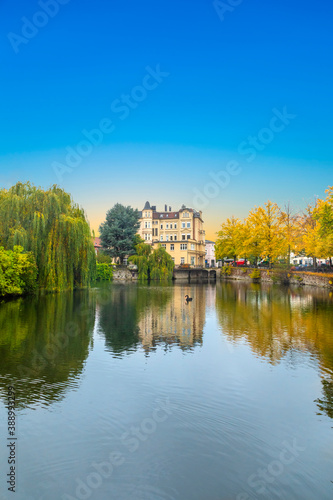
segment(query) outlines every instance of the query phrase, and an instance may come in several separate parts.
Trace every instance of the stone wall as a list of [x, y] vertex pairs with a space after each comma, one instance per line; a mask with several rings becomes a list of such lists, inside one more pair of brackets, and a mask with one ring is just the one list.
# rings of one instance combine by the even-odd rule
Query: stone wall
[[137, 281], [138, 279], [138, 272], [135, 270], [130, 270], [125, 266], [117, 266], [115, 270], [114, 268], [113, 275], [113, 281]]
[[225, 275], [221, 271], [221, 279], [226, 280], [239, 280], [251, 282], [278, 283], [282, 283], [302, 286], [304, 285], [328, 288], [333, 290], [333, 276], [328, 276], [318, 273], [294, 272], [293, 271], [287, 272], [280, 272], [275, 270], [261, 269], [259, 270], [260, 274], [260, 278], [255, 280], [250, 276], [254, 270], [253, 268], [235, 268], [231, 267], [231, 275]]

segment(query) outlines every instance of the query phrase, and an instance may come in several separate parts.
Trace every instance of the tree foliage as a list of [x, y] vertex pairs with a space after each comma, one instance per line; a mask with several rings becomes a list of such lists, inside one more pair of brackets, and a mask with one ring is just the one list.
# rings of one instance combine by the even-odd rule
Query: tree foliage
[[145, 280], [150, 279], [163, 281], [172, 279], [174, 263], [171, 257], [161, 245], [153, 251], [151, 245], [143, 243], [139, 243], [135, 248], [136, 250], [136, 254], [130, 257], [129, 261], [138, 266], [138, 278], [141, 280]]
[[12, 249], [17, 245], [23, 246], [24, 251], [32, 252], [35, 258], [38, 269], [38, 278], [39, 286], [48, 291], [58, 291], [88, 285], [94, 276], [96, 260], [89, 226], [86, 220], [84, 212], [78, 205], [73, 203], [70, 195], [56, 185], [47, 190], [35, 187], [29, 183], [24, 184], [19, 182], [8, 190], [4, 189], [0, 190], [0, 244], [7, 249]]
[[122, 265], [125, 256], [134, 254], [133, 246], [136, 236], [137, 231], [140, 225], [139, 220], [139, 213], [137, 209], [134, 209], [129, 206], [126, 207], [118, 203], [107, 212], [105, 221], [99, 227], [101, 242], [105, 252], [111, 256], [119, 259]]
[[243, 242], [244, 234], [244, 230], [243, 225], [240, 220], [232, 216], [231, 219], [227, 219], [225, 223], [222, 223], [221, 229], [218, 233], [218, 236], [215, 247], [215, 251], [216, 261], [224, 258], [232, 258], [235, 260], [237, 256], [241, 251]]

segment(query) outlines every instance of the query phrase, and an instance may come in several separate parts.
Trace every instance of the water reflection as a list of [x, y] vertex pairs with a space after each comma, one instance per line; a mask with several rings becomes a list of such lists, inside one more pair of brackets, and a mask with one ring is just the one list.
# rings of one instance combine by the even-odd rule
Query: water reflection
[[8, 385], [15, 385], [18, 406], [33, 405], [38, 402], [47, 405], [61, 398], [69, 385], [73, 384], [81, 373], [87, 356], [95, 319], [95, 298], [86, 291], [82, 291], [21, 299], [0, 304], [0, 384], [2, 395], [6, 394]]
[[264, 358], [274, 365], [280, 362], [282, 358], [288, 357], [288, 361], [293, 368], [299, 363], [307, 363], [306, 357], [310, 354], [310, 363], [319, 364], [322, 372], [323, 398], [316, 401], [320, 410], [332, 418], [333, 414], [333, 340], [332, 327], [333, 297], [325, 290], [310, 288], [284, 288], [273, 286], [250, 285], [233, 283], [228, 283], [222, 286], [217, 287], [216, 306], [217, 315], [224, 334], [232, 342], [246, 341], [256, 355]]
[[[105, 336], [106, 344], [113, 354], [117, 356], [135, 351], [140, 345], [146, 353], [155, 349], [158, 345], [162, 345], [166, 349], [175, 344], [184, 350], [192, 349], [197, 344], [201, 345], [205, 320], [207, 299], [211, 305], [215, 300], [215, 286], [209, 287], [182, 285], [173, 286], [167, 285], [152, 286], [140, 285], [114, 285], [110, 288], [106, 288], [98, 294], [98, 332]], [[185, 294], [191, 294], [193, 301], [188, 303], [184, 300]]]

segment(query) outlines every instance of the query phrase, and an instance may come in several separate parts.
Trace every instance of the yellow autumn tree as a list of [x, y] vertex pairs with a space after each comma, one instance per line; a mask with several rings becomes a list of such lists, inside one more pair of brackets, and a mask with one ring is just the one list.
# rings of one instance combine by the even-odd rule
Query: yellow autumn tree
[[322, 246], [322, 240], [320, 236], [320, 223], [315, 217], [317, 206], [317, 202], [315, 206], [308, 204], [303, 214], [302, 214], [300, 223], [301, 227], [301, 245], [303, 253], [308, 257], [312, 258], [316, 267], [316, 259], [321, 256]]
[[277, 204], [267, 201], [263, 206], [255, 207], [255, 209], [250, 212], [247, 221], [248, 226], [251, 230], [251, 235], [250, 242], [257, 242], [257, 255], [263, 258], [268, 258], [270, 265], [280, 257], [285, 255], [287, 246], [283, 233], [283, 224], [281, 218], [281, 211]]
[[287, 203], [281, 211], [280, 214], [281, 229], [283, 233], [285, 242], [286, 250], [286, 260], [289, 266], [292, 252], [296, 252], [300, 249], [301, 245], [300, 235], [301, 233], [299, 221], [299, 215], [291, 208], [290, 203]]
[[318, 226], [319, 243], [321, 254], [321, 256], [331, 258], [333, 254], [333, 185], [325, 191], [327, 195], [325, 200], [318, 200], [316, 207], [313, 214]]
[[221, 229], [218, 233], [218, 237], [216, 241], [215, 247], [215, 251], [216, 261], [224, 258], [232, 258], [235, 260], [240, 253], [243, 253], [244, 229], [244, 225], [239, 219], [232, 216], [231, 219], [227, 219], [223, 224], [222, 222]]

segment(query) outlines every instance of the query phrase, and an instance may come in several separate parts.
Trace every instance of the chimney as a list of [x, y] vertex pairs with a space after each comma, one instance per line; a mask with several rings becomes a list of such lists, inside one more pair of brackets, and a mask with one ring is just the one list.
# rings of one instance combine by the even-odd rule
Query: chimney
[[171, 206], [169, 206], [169, 212], [171, 212]]
[[167, 205], [165, 203], [165, 212], [167, 212]]

